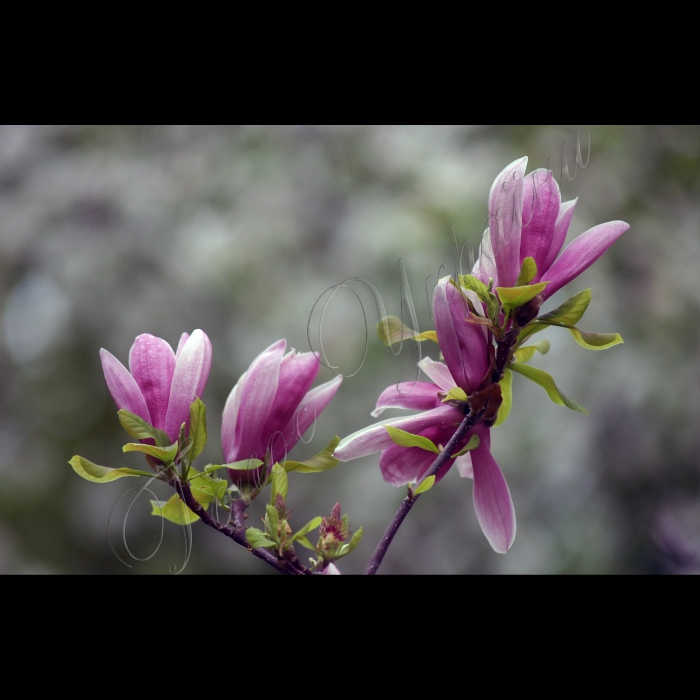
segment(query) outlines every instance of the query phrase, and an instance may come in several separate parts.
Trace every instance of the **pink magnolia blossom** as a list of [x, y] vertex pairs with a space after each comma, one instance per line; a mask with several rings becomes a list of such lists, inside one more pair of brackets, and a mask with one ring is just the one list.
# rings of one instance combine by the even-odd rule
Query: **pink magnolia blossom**
[[[479, 388], [490, 366], [486, 334], [481, 326], [466, 322], [468, 309], [460, 292], [445, 278], [440, 280], [434, 292], [433, 307], [438, 339], [446, 363], [425, 359], [418, 364], [432, 382], [408, 382], [387, 388], [379, 397], [373, 416], [378, 417], [386, 408], [401, 408], [424, 411], [414, 416], [386, 420], [352, 434], [341, 441], [334, 456], [343, 462], [381, 451], [380, 466], [384, 479], [395, 486], [418, 480], [434, 461], [436, 454], [418, 447], [405, 447], [395, 444], [386, 429], [387, 425], [429, 438], [437, 445], [446, 445], [464, 418], [461, 411], [442, 400], [445, 394], [457, 386], [469, 395]], [[456, 454], [474, 434], [480, 438], [479, 446], [467, 454], [447, 461], [435, 477], [437, 482], [455, 463], [460, 475], [474, 479], [473, 497], [475, 509], [480, 526], [495, 551], [505, 553], [514, 541], [516, 527], [515, 514], [509, 490], [504, 477], [490, 450], [490, 429], [483, 423], [477, 423], [454, 450]]]
[[[276, 462], [281, 461], [326, 407], [336, 393], [342, 381], [342, 377], [337, 377], [313, 389], [310, 388], [319, 372], [320, 364], [315, 353], [298, 353], [293, 350], [285, 354], [286, 340], [282, 339], [269, 347], [256, 358], [231, 391], [224, 408], [222, 423], [222, 447], [226, 464], [253, 458], [265, 462], [268, 469]], [[233, 479], [251, 480], [260, 476], [253, 471], [229, 470]]]
[[189, 430], [190, 406], [196, 397], [201, 397], [210, 372], [212, 356], [211, 342], [205, 333], [198, 329], [190, 335], [183, 332], [176, 353], [165, 340], [149, 334], [142, 334], [135, 339], [129, 354], [129, 370], [115, 357], [105, 349], [100, 349], [100, 356], [107, 385], [118, 409], [125, 409], [137, 415], [154, 427], [165, 432], [173, 442], [177, 439], [183, 422]]
[[493, 183], [489, 198], [489, 228], [484, 233], [480, 256], [472, 273], [486, 283], [493, 277], [494, 286], [514, 287], [524, 259], [531, 256], [537, 264], [537, 274], [532, 283], [549, 281], [543, 293], [545, 300], [594, 263], [630, 227], [624, 221], [613, 221], [595, 226], [576, 238], [560, 255], [578, 199], [562, 203], [559, 187], [551, 172], [545, 169], [538, 169], [524, 176], [528, 158], [524, 157], [515, 161], [502, 170]]

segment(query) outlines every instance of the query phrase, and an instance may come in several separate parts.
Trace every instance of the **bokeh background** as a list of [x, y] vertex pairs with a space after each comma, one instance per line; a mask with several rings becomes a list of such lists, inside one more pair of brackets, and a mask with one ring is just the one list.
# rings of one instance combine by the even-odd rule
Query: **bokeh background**
[[[380, 573], [682, 573], [700, 570], [699, 380], [700, 128], [696, 126], [436, 126], [424, 127], [0, 126], [0, 573], [165, 573], [184, 562], [182, 530], [166, 522], [161, 548], [146, 562], [130, 561], [118, 541], [126, 498], [115, 505], [112, 528], [116, 552], [134, 566], [127, 569], [112, 552], [106, 530], [111, 509], [134, 479], [99, 486], [79, 479], [67, 462], [76, 453], [102, 465], [142, 468], [138, 456], [120, 453], [125, 440], [101, 372], [98, 350], [105, 347], [126, 363], [134, 336], [148, 331], [176, 345], [181, 333], [201, 327], [213, 341], [214, 361], [206, 393], [210, 440], [201, 462], [220, 462], [220, 413], [230, 389], [257, 353], [282, 336], [298, 350], [308, 350], [307, 319], [316, 299], [330, 286], [357, 276], [376, 284], [390, 314], [399, 312], [398, 260], [405, 264], [422, 330], [431, 327], [425, 293], [443, 263], [453, 266], [448, 229], [477, 246], [487, 218], [487, 193], [496, 174], [512, 160], [528, 154], [529, 170], [549, 164], [559, 180], [563, 145], [573, 174], [576, 129], [582, 134], [584, 163], [588, 133], [592, 145], [588, 167], [562, 186], [564, 200], [580, 197], [568, 241], [597, 223], [625, 219], [632, 227], [600, 261], [554, 297], [545, 311], [584, 288], [593, 287], [593, 299], [581, 328], [622, 334], [626, 343], [604, 352], [586, 352], [565, 331], [547, 332], [553, 350], [532, 362], [553, 375], [563, 390], [590, 409], [587, 417], [551, 403], [540, 388], [515, 375], [513, 413], [493, 435], [493, 451], [510, 484], [518, 519], [518, 535], [508, 555], [495, 555], [480, 531], [471, 502], [471, 483], [453, 472], [415, 507], [392, 545]], [[291, 475], [289, 501], [297, 527], [340, 501], [354, 528], [364, 526], [363, 543], [340, 567], [346, 573], [360, 573], [404, 493], [381, 481], [377, 454], [319, 475]], [[316, 453], [335, 433], [344, 436], [374, 420], [369, 415], [382, 388], [415, 375], [412, 348], [393, 358], [375, 337], [376, 314], [364, 295], [371, 334], [366, 360], [318, 421], [312, 441], [291, 453], [299, 460]], [[355, 297], [341, 289], [327, 310], [323, 344], [341, 374], [353, 373], [364, 353], [364, 321]], [[235, 544], [201, 525], [195, 525], [192, 555], [185, 573], [269, 574], [268, 568]], [[145, 500], [136, 503], [125, 528], [133, 554], [145, 558], [159, 542], [161, 527]], [[261, 503], [253, 504], [251, 524], [261, 515]], [[334, 376], [322, 368], [318, 382]], [[436, 346], [422, 348], [436, 358]]]

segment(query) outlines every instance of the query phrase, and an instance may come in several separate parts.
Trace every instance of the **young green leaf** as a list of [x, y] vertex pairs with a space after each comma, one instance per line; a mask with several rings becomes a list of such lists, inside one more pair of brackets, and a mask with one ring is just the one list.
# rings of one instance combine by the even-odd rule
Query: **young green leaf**
[[93, 463], [77, 455], [76, 454], [69, 462], [76, 473], [85, 479], [92, 482], [99, 483], [106, 483], [127, 476], [134, 476], [153, 477], [153, 473], [125, 468], [114, 469], [101, 466]]
[[246, 536], [250, 547], [254, 549], [275, 547], [276, 543], [271, 540], [260, 530], [256, 528], [251, 527], [246, 529]]
[[188, 458], [191, 464], [204, 448], [207, 440], [206, 405], [197, 397], [190, 407], [190, 426], [189, 435], [192, 440], [192, 444], [188, 451]]
[[191, 467], [188, 481], [195, 499], [206, 508], [211, 502], [217, 499], [222, 499], [228, 487], [228, 482], [224, 479], [215, 478], [206, 473], [198, 473], [197, 470]]
[[310, 550], [315, 551], [316, 551], [316, 547], [304, 536], [302, 536], [295, 539], [295, 542], [301, 545]]
[[270, 504], [275, 505], [276, 497], [279, 493], [285, 500], [288, 492], [288, 480], [287, 473], [283, 467], [279, 463], [275, 463], [271, 471], [271, 479], [272, 485], [271, 489]]
[[413, 491], [413, 497], [426, 492], [432, 488], [435, 482], [435, 475], [431, 475], [424, 479]]
[[134, 452], [140, 452], [149, 455], [166, 463], [171, 463], [177, 454], [179, 446], [178, 441], [167, 447], [159, 447], [141, 443], [129, 443], [123, 446], [123, 453]]
[[539, 284], [511, 287], [497, 287], [496, 290], [504, 309], [515, 309], [527, 303], [538, 294], [543, 291], [548, 282], [538, 283]]
[[590, 350], [603, 350], [624, 342], [620, 335], [616, 333], [595, 333], [583, 331], [576, 328], [570, 328], [569, 330], [576, 341], [580, 346]]
[[354, 532], [349, 542], [342, 545], [338, 551], [336, 558], [347, 556], [349, 554], [355, 549], [362, 539], [363, 529], [361, 526], [357, 531]]
[[152, 510], [151, 515], [160, 516], [173, 523], [179, 525], [184, 525], [191, 524], [199, 520], [199, 516], [192, 512], [179, 497], [178, 494], [173, 494], [167, 502], [163, 503], [159, 501], [151, 500]]
[[266, 515], [265, 522], [267, 535], [279, 545], [279, 531], [280, 517], [276, 508], [272, 505], [268, 504], [266, 507]]
[[438, 454], [439, 450], [435, 444], [428, 438], [410, 433], [406, 431], [390, 426], [385, 426], [393, 442], [404, 447], [417, 447]]
[[583, 316], [591, 300], [591, 289], [586, 289], [570, 298], [561, 305], [552, 311], [541, 316], [536, 319], [537, 323], [575, 325]]
[[536, 351], [538, 351], [544, 355], [550, 350], [550, 344], [548, 340], [542, 340], [530, 346], [527, 346], [520, 348], [514, 353], [516, 361], [522, 363], [527, 362], [532, 358]]
[[499, 307], [497, 298], [490, 290], [490, 288], [485, 285], [477, 278], [471, 275], [460, 275], [459, 278], [461, 286], [476, 293], [479, 299], [487, 305], [487, 315], [489, 319], [494, 326], [499, 326]]
[[503, 378], [499, 383], [501, 388], [502, 402], [499, 408], [496, 421], [492, 427], [498, 427], [504, 423], [508, 417], [512, 406], [512, 380], [513, 376], [511, 370], [505, 369]]
[[540, 386], [545, 389], [550, 399], [556, 404], [565, 406], [587, 415], [588, 411], [581, 405], [575, 401], [569, 398], [558, 389], [551, 375], [541, 370], [525, 364], [512, 363], [509, 368], [523, 375]]
[[459, 282], [462, 287], [476, 293], [477, 297], [484, 303], [488, 303], [490, 294], [490, 292], [486, 285], [473, 275], [459, 275]]
[[454, 400], [462, 402], [467, 402], [468, 398], [464, 390], [459, 387], [455, 387], [450, 390], [442, 401], [443, 402], [447, 402], [451, 400]]
[[298, 531], [294, 534], [292, 538], [292, 542], [297, 541], [301, 538], [303, 538], [310, 532], [315, 529], [320, 525], [322, 521], [322, 517], [318, 516], [310, 521]]
[[248, 459], [226, 464], [218, 465], [207, 465], [204, 470], [205, 472], [210, 473], [225, 468], [236, 470], [249, 470], [256, 469], [264, 463], [260, 460], [251, 458]]
[[537, 266], [535, 260], [531, 257], [526, 257], [523, 261], [519, 275], [515, 285], [516, 287], [528, 285], [537, 276]]
[[451, 458], [455, 458], [463, 455], [470, 451], [476, 449], [480, 444], [480, 439], [478, 435], [473, 435], [463, 449], [456, 453], [450, 456]]
[[157, 445], [161, 447], [166, 447], [170, 445], [170, 439], [167, 434], [153, 427], [140, 417], [124, 409], [120, 409], [118, 412], [119, 419], [122, 426], [125, 430], [132, 438], [140, 440], [150, 438], [155, 440]]
[[309, 473], [320, 472], [334, 467], [340, 462], [332, 456], [341, 439], [336, 435], [327, 446], [323, 450], [313, 457], [302, 462], [287, 460], [285, 464], [285, 469], [287, 472], [296, 471], [303, 473]]
[[437, 336], [435, 331], [426, 331], [422, 333], [418, 333], [405, 324], [398, 316], [386, 316], [377, 325], [377, 331], [380, 341], [388, 347], [405, 339], [412, 339], [419, 342], [426, 340], [431, 340], [437, 343]]

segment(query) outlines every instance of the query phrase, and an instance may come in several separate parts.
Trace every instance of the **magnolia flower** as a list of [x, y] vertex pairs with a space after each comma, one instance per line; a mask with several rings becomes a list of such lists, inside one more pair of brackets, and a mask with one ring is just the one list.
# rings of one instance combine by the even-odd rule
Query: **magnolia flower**
[[[386, 408], [401, 408], [424, 411], [414, 416], [386, 420], [359, 431], [343, 439], [333, 455], [343, 462], [381, 451], [380, 466], [384, 479], [395, 486], [418, 480], [434, 461], [436, 454], [418, 447], [404, 447], [393, 443], [386, 425], [429, 438], [436, 445], [446, 445], [464, 418], [462, 411], [441, 400], [452, 389], [459, 386], [468, 396], [479, 389], [490, 366], [486, 336], [483, 327], [465, 321], [469, 311], [460, 292], [445, 278], [440, 280], [434, 292], [433, 307], [438, 340], [446, 363], [424, 358], [418, 366], [433, 382], [408, 382], [389, 387], [379, 397], [373, 416], [378, 417]], [[437, 482], [455, 463], [460, 475], [474, 479], [473, 497], [476, 514], [481, 528], [495, 551], [505, 553], [513, 542], [516, 529], [515, 514], [509, 490], [504, 477], [490, 450], [490, 429], [482, 422], [474, 426], [454, 449], [456, 454], [475, 434], [481, 439], [478, 447], [462, 456], [447, 461], [435, 477]]]
[[[267, 470], [277, 462], [285, 459], [286, 455], [326, 407], [336, 393], [342, 381], [342, 377], [337, 377], [313, 389], [311, 387], [321, 366], [315, 353], [298, 353], [293, 350], [285, 354], [286, 340], [282, 339], [269, 347], [256, 358], [231, 391], [224, 408], [222, 423], [222, 447], [226, 464], [253, 458], [265, 462]], [[254, 471], [230, 470], [233, 480], [259, 478]]]
[[559, 256], [577, 203], [577, 199], [562, 203], [559, 187], [550, 170], [538, 169], [524, 177], [528, 158], [524, 157], [511, 163], [498, 175], [491, 188], [489, 199], [489, 227], [484, 233], [480, 256], [472, 273], [486, 283], [493, 277], [494, 286], [514, 287], [525, 257], [532, 257], [537, 265], [537, 274], [532, 283], [549, 281], [542, 294], [545, 300], [589, 267], [630, 227], [624, 221], [613, 221], [595, 226], [579, 236]]
[[182, 333], [176, 354], [167, 341], [149, 334], [138, 335], [132, 346], [129, 355], [129, 372], [120, 361], [105, 349], [100, 349], [100, 356], [107, 385], [118, 409], [125, 409], [138, 416], [157, 429], [164, 431], [173, 442], [178, 438], [182, 422], [189, 430], [190, 406], [196, 397], [201, 397], [210, 372], [212, 355], [211, 342], [205, 333], [199, 329], [190, 334]]

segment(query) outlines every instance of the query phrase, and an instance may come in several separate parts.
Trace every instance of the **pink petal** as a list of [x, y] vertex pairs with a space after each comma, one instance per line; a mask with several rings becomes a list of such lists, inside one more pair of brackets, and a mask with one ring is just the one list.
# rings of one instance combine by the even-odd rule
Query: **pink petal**
[[480, 384], [488, 368], [488, 352], [484, 334], [479, 325], [467, 321], [470, 311], [460, 293], [452, 284], [448, 284], [447, 278], [442, 278], [435, 288], [433, 303], [433, 312], [439, 344], [449, 370], [456, 382], [467, 394], [471, 394]]
[[151, 423], [151, 418], [147, 404], [138, 385], [133, 377], [120, 361], [105, 349], [100, 349], [100, 356], [106, 383], [118, 409], [125, 409]]
[[242, 387], [239, 407], [236, 420], [233, 451], [227, 459], [229, 462], [251, 458], [264, 459], [265, 455], [260, 453], [260, 444], [262, 432], [268, 419], [278, 387], [280, 366], [286, 346], [286, 340], [282, 339], [269, 347], [254, 360], [247, 371]]
[[460, 424], [464, 416], [458, 410], [448, 405], [444, 404], [439, 407], [416, 415], [403, 418], [394, 418], [382, 421], [362, 429], [344, 438], [339, 444], [334, 456], [341, 461], [348, 461], [384, 450], [395, 444], [391, 439], [385, 426], [389, 425], [417, 435], [431, 427], [455, 427]]
[[482, 240], [479, 251], [479, 257], [474, 266], [472, 274], [481, 280], [483, 283], [488, 285], [489, 279], [493, 279], [493, 287], [499, 286], [495, 257], [491, 243], [489, 230], [488, 228], [483, 232]]
[[507, 287], [514, 286], [520, 270], [520, 250], [523, 198], [523, 183], [528, 157], [523, 157], [508, 165], [496, 178], [491, 189], [489, 199], [489, 222], [490, 238], [498, 271], [498, 285]]
[[181, 424], [186, 422], [186, 429], [189, 430], [190, 410], [190, 405], [197, 397], [201, 397], [208, 378], [211, 367], [212, 355], [212, 347], [209, 339], [203, 331], [197, 329], [192, 334], [181, 350], [175, 366], [165, 422], [165, 431], [173, 441], [178, 437]]
[[574, 213], [578, 198], [561, 204], [558, 217], [555, 226], [554, 233], [548, 255], [541, 268], [538, 262], [538, 274], [535, 280], [538, 281], [542, 278], [544, 273], [550, 268], [561, 251], [563, 245]]
[[242, 392], [247, 372], [244, 372], [230, 393], [226, 401], [222, 417], [222, 428], [221, 432], [222, 450], [226, 464], [234, 461], [232, 458], [235, 448], [235, 432], [241, 400]]
[[331, 562], [323, 570], [323, 575], [341, 575], [340, 571], [335, 564]]
[[473, 499], [477, 518], [484, 534], [495, 551], [501, 553], [506, 553], [514, 541], [516, 530], [515, 513], [510, 493], [505, 478], [490, 451], [490, 429], [479, 423], [473, 430], [482, 439], [479, 447], [470, 452], [473, 469]]
[[473, 479], [473, 467], [471, 457], [471, 453], [469, 452], [464, 455], [455, 458], [455, 465], [461, 477]]
[[542, 277], [542, 281], [550, 281], [543, 293], [546, 299], [584, 271], [600, 257], [622, 234], [630, 228], [628, 223], [621, 221], [613, 221], [593, 227], [575, 239], [564, 251], [561, 256]]
[[457, 385], [446, 364], [432, 360], [430, 357], [425, 357], [418, 363], [418, 367], [443, 391], [448, 391]]
[[425, 382], [404, 382], [397, 385], [393, 385], [384, 390], [377, 401], [376, 408], [371, 414], [375, 418], [388, 408], [397, 408], [413, 410], [427, 410], [438, 407], [441, 402], [437, 395], [440, 389], [436, 384]]
[[[382, 452], [380, 464], [384, 480], [395, 486], [401, 486], [411, 481], [418, 481], [433, 463], [438, 456], [437, 454], [418, 447], [407, 448], [394, 444]], [[437, 446], [446, 445], [454, 434], [456, 427], [451, 425], [446, 427], [431, 427], [421, 432], [420, 435], [429, 439]], [[449, 460], [441, 467], [436, 475], [436, 484], [440, 481], [454, 464], [454, 460]]]
[[403, 486], [410, 481], [414, 482], [426, 471], [438, 455], [414, 446], [409, 448], [393, 444], [383, 451], [380, 458], [380, 468], [385, 481], [397, 487]]
[[[282, 431], [286, 444], [287, 452], [293, 447], [325, 409], [337, 392], [342, 382], [343, 377], [339, 376], [309, 391], [303, 398], [294, 414]], [[273, 461], [280, 461], [285, 456], [282, 441], [275, 441], [273, 456]]]
[[130, 351], [129, 360], [130, 371], [140, 388], [149, 410], [153, 426], [160, 430], [164, 429], [176, 359], [171, 346], [164, 340], [149, 334], [142, 334], [136, 338]]
[[297, 354], [292, 352], [283, 358], [280, 366], [278, 387], [267, 422], [261, 436], [260, 454], [264, 454], [268, 446], [268, 442], [278, 431], [282, 431], [292, 418], [317, 376], [320, 366], [317, 356], [311, 352]]
[[557, 218], [559, 214], [561, 201], [559, 187], [550, 170], [538, 169], [531, 173], [525, 178], [523, 194], [523, 228], [521, 233], [520, 256], [520, 265], [526, 257], [533, 257], [537, 265], [538, 273], [546, 269], [544, 265], [552, 246]]
[[176, 359], [180, 357], [181, 352], [190, 336], [189, 334], [185, 332], [181, 335], [176, 352]]

